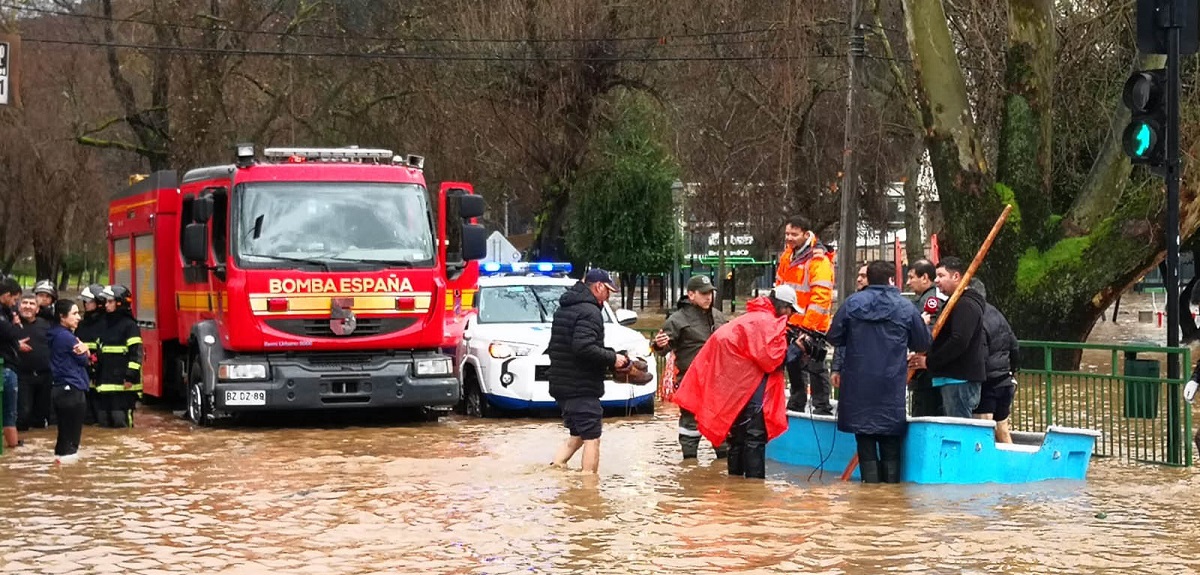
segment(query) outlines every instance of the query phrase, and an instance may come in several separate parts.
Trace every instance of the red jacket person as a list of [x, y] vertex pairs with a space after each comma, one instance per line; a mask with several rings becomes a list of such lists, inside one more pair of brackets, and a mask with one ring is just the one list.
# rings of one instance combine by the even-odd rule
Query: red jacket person
[[759, 297], [747, 303], [747, 313], [725, 324], [715, 331], [694, 359], [674, 398], [679, 407], [694, 413], [699, 431], [715, 446], [728, 439], [728, 474], [756, 478], [765, 478], [765, 444], [787, 429], [783, 369], [789, 348], [786, 333], [787, 316], [796, 309], [796, 293], [790, 286], [777, 286], [768, 297]]

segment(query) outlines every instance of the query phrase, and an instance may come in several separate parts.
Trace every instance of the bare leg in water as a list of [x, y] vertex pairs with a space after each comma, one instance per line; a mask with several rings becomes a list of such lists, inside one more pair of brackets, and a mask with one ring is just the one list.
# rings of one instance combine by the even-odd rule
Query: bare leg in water
[[[551, 466], [556, 467], [565, 467], [567, 463], [581, 447], [583, 447], [585, 442], [581, 437], [575, 436], [570, 436], [566, 442], [561, 446]], [[585, 450], [585, 460], [587, 454]]]
[[598, 473], [598, 468], [600, 456], [600, 438], [590, 440], [583, 440], [582, 472], [594, 474]]

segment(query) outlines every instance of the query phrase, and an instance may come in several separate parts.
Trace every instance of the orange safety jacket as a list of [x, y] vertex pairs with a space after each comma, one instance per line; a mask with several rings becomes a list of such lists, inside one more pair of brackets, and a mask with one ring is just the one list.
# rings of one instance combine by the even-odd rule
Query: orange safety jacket
[[827, 332], [831, 324], [834, 281], [833, 264], [825, 248], [817, 239], [815, 235], [810, 233], [803, 243], [792, 250], [786, 250], [781, 254], [778, 266], [775, 285], [790, 285], [797, 291], [797, 306], [805, 311], [793, 315], [788, 319], [790, 324], [822, 333]]

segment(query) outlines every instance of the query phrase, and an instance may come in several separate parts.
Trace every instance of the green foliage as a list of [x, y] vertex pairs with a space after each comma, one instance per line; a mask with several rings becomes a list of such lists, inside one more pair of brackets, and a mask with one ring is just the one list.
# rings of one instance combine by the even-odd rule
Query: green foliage
[[610, 125], [599, 138], [588, 166], [580, 178], [575, 190], [567, 234], [567, 244], [573, 258], [617, 271], [631, 273], [655, 273], [670, 268], [679, 240], [675, 219], [671, 186], [678, 176], [678, 166], [659, 136], [659, 119], [650, 100], [635, 94], [622, 94], [613, 105]]
[[1012, 189], [1003, 183], [997, 182], [994, 186], [995, 191], [1002, 204], [1007, 204], [1013, 206], [1006, 223], [1006, 227], [1015, 232], [1020, 233], [1022, 221], [1020, 206]]

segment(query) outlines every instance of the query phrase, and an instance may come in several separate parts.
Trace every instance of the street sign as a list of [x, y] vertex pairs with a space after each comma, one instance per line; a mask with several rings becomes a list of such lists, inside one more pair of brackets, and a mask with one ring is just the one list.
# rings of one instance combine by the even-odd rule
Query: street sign
[[0, 34], [0, 106], [19, 106], [20, 102], [18, 90], [20, 42], [17, 36]]

